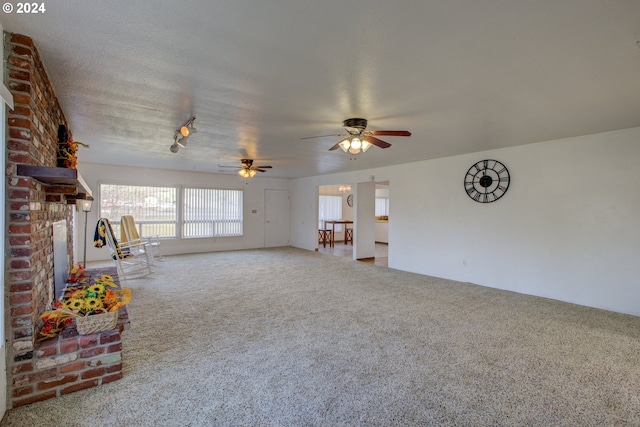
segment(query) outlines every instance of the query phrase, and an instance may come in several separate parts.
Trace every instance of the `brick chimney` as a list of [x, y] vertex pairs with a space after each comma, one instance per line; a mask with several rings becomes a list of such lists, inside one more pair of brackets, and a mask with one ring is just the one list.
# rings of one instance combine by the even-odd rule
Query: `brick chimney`
[[39, 328], [41, 324], [39, 316], [54, 299], [53, 222], [64, 220], [67, 224], [67, 264], [73, 265], [73, 202], [78, 190], [75, 185], [47, 183], [29, 176], [19, 176], [19, 165], [38, 166], [55, 168], [58, 163], [58, 129], [60, 124], [68, 128], [67, 121], [33, 42], [29, 37], [4, 32], [5, 83], [13, 95], [15, 108], [7, 113], [6, 205], [8, 214], [6, 243], [8, 258], [5, 268], [5, 294], [8, 298], [6, 335], [8, 357], [7, 364], [10, 407], [49, 397], [52, 390], [38, 390], [38, 379], [42, 380], [56, 375], [49, 366], [45, 369], [40, 369], [37, 362]]

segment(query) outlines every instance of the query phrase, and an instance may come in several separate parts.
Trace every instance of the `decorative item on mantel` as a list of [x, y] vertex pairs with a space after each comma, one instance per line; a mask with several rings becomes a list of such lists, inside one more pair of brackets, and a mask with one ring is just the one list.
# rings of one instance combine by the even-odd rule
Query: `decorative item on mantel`
[[58, 129], [58, 140], [57, 163], [57, 167], [63, 167], [72, 169], [76, 169], [78, 160], [76, 154], [79, 147], [81, 146], [89, 148], [89, 145], [78, 141], [74, 141], [67, 129], [66, 126], [61, 124]]
[[43, 313], [40, 317], [45, 322], [40, 332], [41, 340], [52, 338], [75, 320], [78, 333], [83, 335], [96, 333], [116, 328], [118, 319], [118, 310], [129, 303], [132, 299], [130, 289], [126, 288], [111, 290], [117, 287], [112, 276], [104, 274], [93, 279], [89, 284], [84, 274], [84, 268], [80, 265], [74, 265], [70, 271], [68, 282], [59, 301], [54, 302], [50, 310]]

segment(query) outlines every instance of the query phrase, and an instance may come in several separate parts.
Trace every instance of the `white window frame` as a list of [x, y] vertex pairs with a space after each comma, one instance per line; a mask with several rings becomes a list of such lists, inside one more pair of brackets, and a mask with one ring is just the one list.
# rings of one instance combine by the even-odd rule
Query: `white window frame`
[[[182, 200], [181, 233], [184, 238], [236, 237], [243, 237], [244, 217], [244, 191], [239, 189], [192, 187], [185, 187], [182, 191]], [[188, 213], [188, 206], [203, 205], [204, 210]], [[209, 197], [198, 200], [196, 194], [188, 193], [198, 193], [202, 196], [209, 192]], [[227, 199], [230, 203], [224, 206], [221, 199]], [[189, 231], [190, 223], [193, 230], [199, 230], [199, 232]], [[193, 214], [198, 215], [198, 219], [190, 218]]]
[[[99, 215], [109, 219], [116, 236], [120, 236], [120, 219], [122, 215], [133, 215], [139, 233], [141, 237], [145, 237], [158, 236], [162, 239], [175, 239], [179, 237], [180, 227], [180, 219], [178, 209], [180, 198], [180, 187], [134, 184], [128, 184], [108, 182], [101, 182], [99, 185]], [[118, 213], [108, 212], [104, 203], [105, 193], [104, 186], [119, 187], [142, 188], [151, 188], [156, 189], [160, 192], [165, 190], [174, 192], [174, 201], [164, 200], [159, 200], [154, 196], [148, 196], [156, 199], [155, 201], [151, 200], [136, 200], [136, 205], [130, 208], [122, 207], [118, 208]], [[152, 209], [157, 210], [158, 215], [163, 215], [162, 212], [168, 212], [175, 211], [175, 215], [173, 218], [165, 219], [146, 220], [141, 218], [141, 212], [147, 209]], [[175, 230], [174, 235], [168, 235], [165, 233], [160, 233], [150, 227], [152, 225], [161, 225], [163, 224], [172, 224]]]

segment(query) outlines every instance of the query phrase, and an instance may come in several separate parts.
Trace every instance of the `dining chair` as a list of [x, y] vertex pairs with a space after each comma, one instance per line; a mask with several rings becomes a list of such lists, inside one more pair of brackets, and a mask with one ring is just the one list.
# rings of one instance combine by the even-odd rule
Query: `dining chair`
[[345, 225], [345, 229], [344, 242], [346, 245], [348, 242], [352, 242], [350, 243], [353, 244], [353, 228], [351, 228]]
[[331, 247], [332, 237], [332, 230], [330, 229], [319, 229], [318, 232], [318, 243], [322, 243], [325, 248], [328, 242]]

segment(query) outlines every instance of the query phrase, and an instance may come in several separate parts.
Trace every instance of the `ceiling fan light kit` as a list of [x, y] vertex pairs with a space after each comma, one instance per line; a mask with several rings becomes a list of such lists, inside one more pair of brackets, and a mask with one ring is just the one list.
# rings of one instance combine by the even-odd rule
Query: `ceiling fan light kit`
[[242, 166], [234, 166], [218, 165], [219, 167], [224, 168], [235, 168], [239, 169], [238, 173], [241, 177], [246, 178], [250, 178], [255, 176], [259, 172], [266, 172], [266, 169], [270, 169], [273, 167], [269, 165], [257, 166], [253, 164], [253, 159], [241, 159]]
[[411, 132], [405, 130], [399, 131], [366, 131], [367, 120], [362, 118], [351, 118], [343, 121], [343, 126], [348, 133], [346, 134], [325, 135], [313, 137], [307, 137], [301, 139], [307, 139], [331, 136], [347, 136], [345, 138], [330, 148], [329, 152], [340, 148], [344, 151], [354, 155], [366, 151], [374, 145], [380, 148], [389, 148], [391, 144], [375, 137], [376, 135], [397, 136], [411, 136]]
[[357, 154], [361, 152], [365, 152], [373, 145], [366, 140], [367, 139], [362, 139], [362, 140], [357, 137], [353, 137], [342, 140], [339, 144], [340, 148], [345, 152], [349, 152], [351, 154]]
[[197, 129], [192, 125], [196, 118], [194, 116], [178, 129], [176, 131], [174, 135], [174, 143], [170, 147], [170, 151], [173, 153], [177, 153], [180, 148], [186, 148], [187, 141], [189, 136], [197, 132]]
[[244, 169], [240, 169], [238, 172], [239, 175], [245, 178], [249, 178], [254, 176], [258, 173], [254, 170], [248, 169], [242, 168]]

